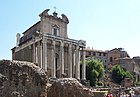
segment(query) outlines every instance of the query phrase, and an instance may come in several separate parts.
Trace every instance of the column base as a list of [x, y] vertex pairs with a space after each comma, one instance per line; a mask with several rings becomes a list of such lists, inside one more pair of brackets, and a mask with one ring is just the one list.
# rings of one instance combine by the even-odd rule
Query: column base
[[88, 87], [90, 87], [90, 81], [85, 79], [81, 79], [80, 81], [82, 85], [84, 85]]
[[66, 73], [62, 73], [61, 76], [61, 78], [66, 78], [67, 76], [67, 74]]

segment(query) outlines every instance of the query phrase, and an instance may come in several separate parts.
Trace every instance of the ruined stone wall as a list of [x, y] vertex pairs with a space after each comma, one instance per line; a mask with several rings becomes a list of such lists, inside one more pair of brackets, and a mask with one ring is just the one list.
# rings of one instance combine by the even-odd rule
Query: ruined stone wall
[[33, 63], [17, 61], [1, 60], [0, 63], [0, 97], [47, 97], [46, 90], [47, 92], [46, 85], [46, 80], [47, 82], [46, 74], [43, 70], [34, 64]]

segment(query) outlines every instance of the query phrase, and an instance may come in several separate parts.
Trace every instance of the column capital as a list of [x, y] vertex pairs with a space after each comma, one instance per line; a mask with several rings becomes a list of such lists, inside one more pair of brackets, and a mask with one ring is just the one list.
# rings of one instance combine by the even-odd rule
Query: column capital
[[47, 37], [43, 37], [42, 39], [42, 43], [47, 43]]
[[55, 40], [52, 40], [52, 45], [55, 45]]
[[64, 47], [62, 46], [64, 46], [64, 41], [60, 41], [60, 46]]
[[79, 45], [76, 45], [76, 50], [79, 50], [80, 49]]
[[72, 43], [69, 43], [69, 48], [73, 47], [72, 46]]

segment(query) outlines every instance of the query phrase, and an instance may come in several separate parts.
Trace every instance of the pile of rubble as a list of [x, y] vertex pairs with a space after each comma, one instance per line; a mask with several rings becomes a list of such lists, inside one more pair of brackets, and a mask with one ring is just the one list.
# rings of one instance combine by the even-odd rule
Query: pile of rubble
[[59, 79], [54, 82], [48, 91], [48, 97], [94, 97], [94, 95], [93, 90], [85, 87], [80, 83], [79, 82], [79, 81], [73, 78], [61, 78], [63, 79]]
[[46, 97], [47, 93], [46, 82], [47, 82], [46, 73], [40, 68], [34, 64], [29, 62], [19, 61], [13, 61], [5, 60], [1, 60], [0, 63], [0, 97]]

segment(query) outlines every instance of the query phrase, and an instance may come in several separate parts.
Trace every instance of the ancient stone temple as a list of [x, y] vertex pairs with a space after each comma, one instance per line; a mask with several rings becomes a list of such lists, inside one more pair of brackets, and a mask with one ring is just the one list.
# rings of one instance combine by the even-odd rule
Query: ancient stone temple
[[[67, 31], [67, 25], [69, 22], [69, 21], [66, 15], [62, 14], [61, 16], [63, 17], [58, 17], [56, 12], [53, 13], [53, 15], [49, 15], [48, 11], [50, 10], [48, 9], [44, 10], [39, 16], [40, 16], [40, 21], [35, 24], [28, 29], [24, 32], [23, 31], [23, 36], [20, 36], [19, 32], [16, 37], [17, 37], [17, 45], [13, 48], [12, 49], [12, 59], [14, 60], [27, 61], [36, 63], [39, 66], [47, 72], [48, 76], [48, 77], [57, 78], [67, 77], [71, 78], [75, 78], [80, 79], [80, 74], [82, 77], [81, 79], [85, 79], [85, 50], [86, 42], [82, 40], [76, 40], [68, 38]], [[80, 60], [83, 61], [82, 64], [82, 72], [80, 72]], [[81, 54], [82, 52], [82, 56], [81, 58]]]

